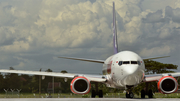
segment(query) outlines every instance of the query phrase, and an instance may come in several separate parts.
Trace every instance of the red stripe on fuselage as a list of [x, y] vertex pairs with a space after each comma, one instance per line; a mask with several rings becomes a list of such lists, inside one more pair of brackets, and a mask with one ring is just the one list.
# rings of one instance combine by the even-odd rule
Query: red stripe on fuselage
[[111, 74], [111, 69], [112, 61], [110, 61], [109, 65], [108, 63], [107, 72], [109, 74]]

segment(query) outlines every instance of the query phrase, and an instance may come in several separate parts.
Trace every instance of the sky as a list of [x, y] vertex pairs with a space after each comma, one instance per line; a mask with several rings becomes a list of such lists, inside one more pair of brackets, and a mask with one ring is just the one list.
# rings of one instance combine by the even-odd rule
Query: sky
[[[102, 74], [102, 64], [71, 60], [61, 59], [57, 56], [64, 56], [86, 58], [104, 60], [113, 54], [112, 21], [112, 0], [0, 0], [0, 69], [8, 69], [12, 67], [17, 70], [29, 70], [38, 71], [41, 67], [43, 71], [50, 69], [56, 72], [64, 70], [71, 73]], [[169, 58], [157, 59], [159, 62], [178, 65], [178, 72], [180, 72], [180, 46], [179, 42], [180, 38], [180, 0], [114, 0], [115, 4], [117, 25], [118, 43], [119, 51], [124, 51], [126, 50], [133, 51], [138, 54], [143, 58], [162, 56], [170, 56]]]

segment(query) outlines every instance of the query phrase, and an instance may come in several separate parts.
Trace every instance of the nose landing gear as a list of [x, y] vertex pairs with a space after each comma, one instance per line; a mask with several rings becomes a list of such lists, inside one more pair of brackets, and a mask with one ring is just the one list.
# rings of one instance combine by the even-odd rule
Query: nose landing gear
[[131, 92], [126, 92], [126, 98], [133, 98], [134, 96], [135, 95]]
[[134, 96], [134, 95], [131, 89], [133, 86], [126, 86], [127, 88], [126, 94], [126, 98], [133, 98]]

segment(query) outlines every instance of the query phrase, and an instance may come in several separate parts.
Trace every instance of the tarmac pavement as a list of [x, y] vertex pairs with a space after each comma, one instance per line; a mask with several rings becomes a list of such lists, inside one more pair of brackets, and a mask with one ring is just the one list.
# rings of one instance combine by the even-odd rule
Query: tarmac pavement
[[146, 99], [142, 99], [138, 98], [137, 100], [137, 98], [135, 99], [119, 98], [0, 98], [0, 101], [170, 101], [168, 100], [175, 101], [179, 101], [180, 99], [178, 98], [158, 98]]

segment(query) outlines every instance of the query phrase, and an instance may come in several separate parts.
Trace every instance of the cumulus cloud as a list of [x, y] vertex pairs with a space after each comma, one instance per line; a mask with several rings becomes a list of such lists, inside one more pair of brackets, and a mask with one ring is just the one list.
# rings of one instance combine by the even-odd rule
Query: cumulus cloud
[[[82, 71], [88, 70], [92, 71], [98, 67], [99, 73], [101, 73], [101, 65], [97, 64], [58, 59], [53, 57], [62, 56], [73, 56], [86, 58], [105, 59], [113, 53], [112, 46], [112, 0], [65, 0], [41, 0], [35, 1], [29, 0], [23, 1], [25, 0], [7, 0], [5, 1], [1, 1], [0, 6], [0, 16], [2, 20], [0, 20], [0, 49], [1, 55], [0, 64], [1, 68], [6, 68], [12, 66], [19, 69], [27, 69], [38, 70], [42, 68], [46, 69], [51, 68], [55, 70], [60, 69], [66, 69], [73, 73], [72, 65]], [[172, 0], [173, 3], [169, 3], [169, 1], [158, 0], [158, 2], [166, 2], [156, 9], [150, 6], [150, 8], [146, 9], [144, 7], [144, 0], [115, 0], [117, 23], [118, 41], [120, 50], [132, 50], [144, 57], [148, 57], [173, 54], [179, 52], [176, 50], [180, 49], [179, 43], [177, 41], [180, 36], [179, 33], [180, 21], [179, 17], [180, 7], [177, 0]], [[157, 2], [151, 1], [152, 6]], [[178, 3], [174, 7], [174, 1]], [[176, 61], [175, 63], [180, 63]]]
[[147, 18], [142, 18], [142, 21], [146, 23], [157, 23], [166, 21], [166, 20], [164, 17], [163, 19], [162, 10], [159, 10], [153, 13], [149, 13], [146, 17]]

